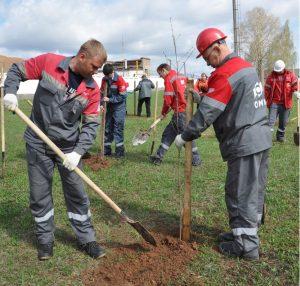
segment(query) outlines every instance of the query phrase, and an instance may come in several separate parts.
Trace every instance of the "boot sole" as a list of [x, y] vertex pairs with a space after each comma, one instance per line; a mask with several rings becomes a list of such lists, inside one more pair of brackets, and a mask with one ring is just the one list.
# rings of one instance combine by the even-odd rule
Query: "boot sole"
[[53, 257], [51, 256], [44, 256], [42, 257], [38, 257], [39, 260], [42, 261], [48, 260]]

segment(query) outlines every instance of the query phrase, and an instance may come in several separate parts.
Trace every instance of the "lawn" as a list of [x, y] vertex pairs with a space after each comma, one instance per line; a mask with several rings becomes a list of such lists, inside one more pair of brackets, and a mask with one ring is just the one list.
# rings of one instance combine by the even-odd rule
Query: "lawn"
[[[190, 285], [190, 275], [196, 276], [199, 282], [192, 285], [298, 285], [298, 270], [299, 194], [298, 185], [299, 179], [298, 150], [293, 141], [293, 134], [296, 130], [296, 108], [294, 107], [287, 130], [287, 141], [283, 144], [275, 142], [270, 154], [270, 164], [266, 198], [267, 206], [266, 224], [260, 228], [261, 248], [261, 259], [257, 262], [225, 258], [216, 251], [218, 232], [228, 230], [227, 214], [224, 199], [224, 185], [226, 173], [226, 164], [222, 161], [217, 142], [212, 129], [207, 130], [203, 137], [197, 141], [203, 160], [203, 166], [193, 169], [192, 188], [192, 229], [193, 239], [197, 244], [197, 254], [180, 276], [170, 281], [167, 285]], [[0, 181], [0, 285], [83, 285], [81, 273], [102, 264], [79, 252], [68, 220], [59, 177], [56, 171], [53, 184], [56, 231], [55, 253], [53, 259], [45, 262], [38, 262], [36, 254], [36, 243], [33, 231], [33, 221], [28, 206], [28, 184], [23, 134], [26, 125], [15, 115], [5, 111], [6, 149], [6, 161], [4, 177]], [[111, 167], [94, 172], [88, 166], [84, 166], [84, 172], [123, 209], [133, 217], [138, 219], [153, 232], [164, 232], [169, 235], [179, 226], [181, 202], [184, 190], [178, 190], [178, 173], [180, 183], [184, 184], [183, 169], [184, 154], [182, 152], [179, 165], [176, 147], [172, 145], [161, 167], [152, 165], [147, 161], [152, 140], [138, 147], [133, 147], [130, 142], [134, 134], [141, 128], [147, 128], [153, 120], [149, 118], [128, 116], [126, 120], [125, 134], [126, 158], [122, 160], [111, 160]], [[106, 245], [108, 259], [121, 260], [110, 246], [127, 240], [138, 242], [142, 239], [128, 226], [120, 224], [117, 216], [93, 190], [87, 190], [91, 201], [92, 217], [99, 241]], [[162, 131], [168, 120], [164, 120], [157, 128], [156, 145], [157, 149]], [[29, 115], [31, 107], [24, 101], [20, 101], [20, 108]], [[132, 98], [128, 99], [128, 114], [132, 114]], [[99, 145], [97, 140], [90, 152], [96, 153]]]

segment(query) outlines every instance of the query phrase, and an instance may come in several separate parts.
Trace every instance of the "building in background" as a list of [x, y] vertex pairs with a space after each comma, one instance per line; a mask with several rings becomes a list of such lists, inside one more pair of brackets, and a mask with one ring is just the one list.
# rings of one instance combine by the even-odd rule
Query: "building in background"
[[[150, 70], [151, 62], [150, 58], [142, 57], [141, 58], [128, 60], [127, 59], [118, 61], [108, 61], [108, 63], [112, 64], [114, 67], [115, 71], [124, 77], [134, 78], [138, 78], [145, 74], [150, 77]], [[101, 69], [100, 72], [102, 72]]]

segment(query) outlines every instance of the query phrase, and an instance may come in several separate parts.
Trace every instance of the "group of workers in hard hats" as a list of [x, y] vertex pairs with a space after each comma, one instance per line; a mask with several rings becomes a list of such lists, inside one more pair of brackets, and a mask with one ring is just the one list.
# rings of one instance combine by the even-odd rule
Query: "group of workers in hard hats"
[[[186, 97], [185, 99], [186, 78], [180, 75], [167, 64], [158, 65], [157, 72], [164, 80], [165, 88], [163, 96], [164, 100], [160, 118], [165, 118], [169, 112], [174, 111], [171, 120], [163, 132], [160, 146], [155, 155], [150, 157], [150, 161], [158, 165], [162, 162], [164, 156], [173, 142], [180, 149], [187, 141], [193, 141], [193, 166], [201, 165], [201, 159], [195, 141], [211, 124], [214, 128], [223, 160], [227, 162], [227, 174], [225, 186], [225, 197], [229, 218], [230, 231], [219, 234], [219, 250], [223, 255], [259, 260], [259, 239], [258, 232], [263, 220], [263, 210], [267, 178], [269, 149], [272, 145], [272, 129], [278, 113], [280, 121], [276, 139], [282, 141], [284, 137], [285, 127], [292, 100], [290, 95], [296, 90], [297, 79], [292, 73], [286, 70], [283, 61], [276, 61], [274, 71], [267, 79], [265, 87], [265, 98], [262, 84], [254, 67], [248, 62], [231, 52], [226, 43], [227, 36], [218, 28], [208, 28], [199, 33], [196, 43], [199, 54], [214, 70], [207, 81], [207, 77], [204, 73], [194, 89], [195, 96], [201, 94], [198, 108], [191, 120], [185, 128]], [[111, 142], [115, 141], [115, 155], [122, 158], [125, 152], [123, 135], [126, 110], [127, 85], [123, 78], [115, 72], [112, 65], [106, 64], [103, 68], [104, 77], [100, 89], [91, 76], [106, 62], [107, 55], [102, 43], [92, 39], [83, 44], [74, 58], [47, 53], [14, 65], [9, 70], [4, 86], [5, 91], [4, 106], [13, 111], [18, 105], [16, 94], [21, 80], [38, 79], [39, 83], [34, 96], [31, 119], [66, 155], [64, 162], [48, 148], [29, 127], [25, 130], [25, 134], [30, 190], [30, 208], [35, 221], [38, 246], [38, 258], [43, 261], [53, 256], [54, 234], [54, 211], [51, 188], [54, 168], [56, 164], [60, 174], [70, 222], [78, 241], [79, 248], [94, 258], [105, 256], [105, 250], [96, 242], [95, 233], [91, 220], [90, 204], [81, 179], [73, 170], [77, 167], [82, 168], [81, 157], [92, 145], [96, 135], [100, 111], [106, 103], [105, 155], [112, 155]], [[153, 89], [153, 84], [144, 81], [136, 90], [142, 89], [143, 83]], [[268, 120], [267, 106], [270, 110]], [[100, 107], [100, 91], [102, 95]]]

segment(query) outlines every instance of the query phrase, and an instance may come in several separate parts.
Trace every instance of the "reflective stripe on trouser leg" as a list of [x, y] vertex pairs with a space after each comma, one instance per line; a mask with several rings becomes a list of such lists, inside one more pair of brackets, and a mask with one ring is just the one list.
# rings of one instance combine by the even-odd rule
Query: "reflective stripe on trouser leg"
[[124, 146], [124, 128], [125, 124], [126, 108], [126, 102], [122, 102], [124, 103], [119, 103], [114, 106], [113, 118], [114, 120], [114, 134], [113, 134], [116, 146], [116, 155], [123, 156], [125, 151]]
[[225, 190], [226, 191], [225, 196], [226, 203], [229, 214], [229, 222], [234, 236], [240, 236], [242, 235], [251, 236], [253, 241], [258, 241], [257, 231], [258, 223], [258, 210], [259, 204], [258, 200], [259, 180], [259, 172], [263, 154], [264, 152], [259, 153], [247, 156], [228, 161], [228, 169]]
[[54, 158], [41, 153], [32, 148], [27, 144], [26, 147], [26, 151], [28, 170], [29, 181], [30, 191], [30, 209], [35, 221], [35, 231], [38, 242], [42, 244], [46, 244], [54, 240], [54, 213], [52, 195], [52, 179], [54, 167]]
[[[90, 204], [88, 197], [84, 190], [84, 185], [82, 180], [75, 172], [67, 170], [59, 161], [57, 164], [61, 179], [66, 203], [67, 206], [68, 216], [70, 220], [73, 231], [74, 231], [78, 241], [82, 244], [93, 241], [95, 241], [95, 232], [93, 227], [91, 223], [89, 206]], [[82, 163], [81, 160], [78, 166], [81, 170], [82, 166]]]

